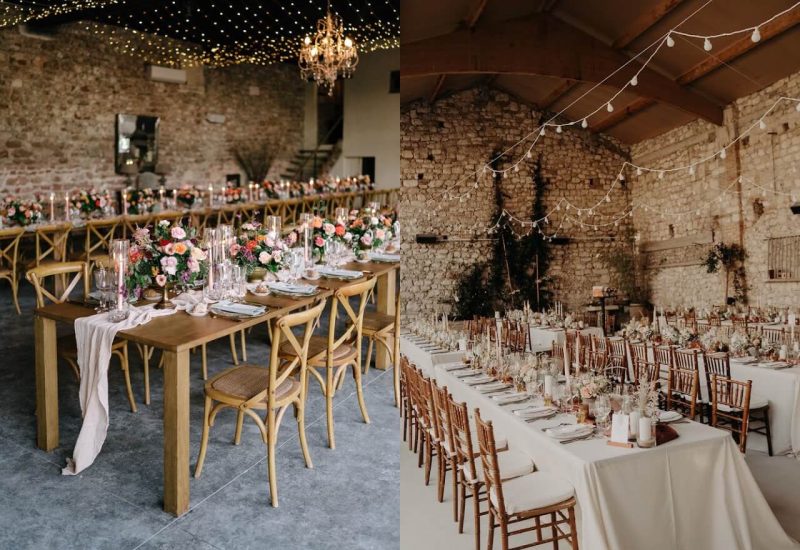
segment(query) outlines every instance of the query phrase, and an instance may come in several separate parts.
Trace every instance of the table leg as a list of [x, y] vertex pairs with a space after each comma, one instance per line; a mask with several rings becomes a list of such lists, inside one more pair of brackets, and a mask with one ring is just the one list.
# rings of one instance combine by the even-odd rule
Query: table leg
[[56, 341], [57, 341], [55, 321], [35, 316], [35, 367], [36, 389], [37, 443], [39, 448], [49, 452], [55, 449], [59, 444], [58, 382]]
[[179, 516], [188, 511], [190, 498], [189, 479], [189, 397], [190, 393], [189, 374], [189, 350], [174, 352], [165, 350], [163, 354], [164, 362], [164, 511]]
[[[395, 311], [396, 288], [397, 270], [395, 269], [379, 277], [377, 284], [377, 311], [384, 314], [390, 315], [394, 315]], [[382, 346], [376, 346], [376, 368], [383, 370], [387, 369], [392, 364], [387, 350]]]

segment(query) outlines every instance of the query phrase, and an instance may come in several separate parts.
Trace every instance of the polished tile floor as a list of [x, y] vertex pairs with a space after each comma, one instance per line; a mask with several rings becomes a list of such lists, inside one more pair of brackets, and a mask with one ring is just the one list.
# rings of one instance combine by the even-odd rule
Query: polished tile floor
[[[293, 418], [288, 414], [280, 433], [277, 463], [280, 507], [274, 510], [269, 502], [266, 451], [255, 425], [246, 421], [241, 446], [233, 446], [234, 412], [221, 412], [211, 433], [203, 477], [191, 480], [191, 511], [178, 519], [161, 511], [162, 463], [162, 372], [151, 368], [152, 405], [143, 405], [142, 365], [132, 348], [132, 380], [140, 411], [131, 414], [125, 397], [123, 376], [113, 359], [110, 371], [111, 424], [105, 445], [95, 464], [75, 478], [59, 475], [81, 426], [77, 382], [65, 365], [59, 368], [61, 447], [49, 454], [35, 448], [35, 409], [33, 329], [33, 295], [29, 284], [21, 283], [23, 315], [16, 316], [6, 284], [0, 291], [0, 549], [200, 549], [256, 548], [309, 549], [345, 548], [384, 549], [399, 548], [399, 464], [398, 413], [393, 404], [391, 373], [372, 369], [365, 380], [366, 401], [372, 424], [362, 422], [350, 376], [335, 401], [336, 451], [327, 448], [324, 408], [318, 387], [311, 386], [307, 416], [307, 432], [314, 468], [304, 466]], [[191, 419], [191, 463], [193, 469], [199, 447], [204, 406], [199, 355], [192, 358]], [[232, 365], [227, 340], [209, 346], [209, 371], [210, 375]], [[250, 363], [267, 364], [266, 335], [253, 332], [248, 339], [248, 358]]]

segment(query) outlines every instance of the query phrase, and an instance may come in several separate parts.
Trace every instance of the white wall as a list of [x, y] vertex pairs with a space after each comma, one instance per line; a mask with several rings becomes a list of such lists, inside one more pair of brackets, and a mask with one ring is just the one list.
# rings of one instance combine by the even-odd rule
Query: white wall
[[390, 72], [400, 68], [400, 49], [373, 52], [362, 55], [353, 77], [345, 81], [344, 100], [344, 122], [342, 155], [332, 170], [333, 175], [345, 177], [357, 174], [360, 170], [360, 157], [376, 157], [376, 183], [379, 188], [399, 187], [400, 181], [400, 93], [389, 94]]

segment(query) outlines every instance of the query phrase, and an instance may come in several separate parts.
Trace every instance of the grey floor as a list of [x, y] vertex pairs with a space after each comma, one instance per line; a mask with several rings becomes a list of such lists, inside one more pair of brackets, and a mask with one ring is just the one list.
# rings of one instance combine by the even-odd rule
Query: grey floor
[[[272, 508], [269, 501], [266, 453], [256, 425], [246, 421], [240, 447], [232, 445], [234, 413], [222, 411], [212, 431], [202, 478], [191, 480], [191, 511], [178, 519], [162, 511], [162, 372], [151, 368], [152, 403], [144, 406], [142, 370], [137, 352], [132, 353], [132, 379], [139, 412], [129, 412], [122, 375], [113, 359], [109, 376], [111, 419], [107, 440], [95, 463], [77, 477], [59, 475], [81, 426], [77, 382], [65, 365], [59, 368], [61, 447], [49, 454], [35, 448], [35, 406], [32, 294], [28, 283], [21, 283], [23, 315], [16, 316], [7, 285], [0, 289], [0, 549], [208, 549], [249, 548], [315, 549], [338, 548], [390, 549], [399, 547], [400, 475], [397, 409], [393, 405], [391, 373], [372, 369], [364, 382], [370, 425], [362, 422], [350, 376], [335, 401], [336, 450], [328, 450], [323, 402], [317, 387], [310, 387], [307, 417], [307, 432], [314, 469], [305, 469], [292, 416], [287, 415], [280, 433], [277, 463], [280, 508]], [[197, 458], [202, 425], [203, 395], [199, 356], [192, 357], [191, 420], [191, 466]], [[209, 374], [213, 374], [232, 365], [227, 340], [209, 347]], [[248, 340], [248, 362], [265, 364], [268, 348], [254, 333]]]

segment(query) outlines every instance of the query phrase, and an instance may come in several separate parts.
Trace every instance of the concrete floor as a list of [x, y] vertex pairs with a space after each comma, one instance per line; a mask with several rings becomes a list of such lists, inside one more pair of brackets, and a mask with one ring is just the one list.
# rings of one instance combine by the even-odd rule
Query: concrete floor
[[[258, 548], [311, 549], [342, 548], [386, 549], [399, 547], [399, 488], [398, 413], [393, 404], [391, 373], [372, 369], [365, 380], [366, 401], [372, 424], [362, 423], [350, 376], [336, 399], [336, 450], [328, 450], [323, 402], [317, 386], [310, 387], [307, 417], [307, 433], [314, 469], [305, 469], [292, 416], [288, 414], [280, 433], [277, 463], [280, 508], [270, 507], [265, 449], [254, 423], [246, 421], [240, 447], [232, 445], [235, 413], [221, 412], [211, 432], [203, 477], [191, 480], [191, 511], [179, 519], [162, 512], [162, 371], [151, 368], [152, 403], [143, 405], [143, 375], [137, 352], [132, 348], [132, 383], [140, 411], [131, 414], [125, 397], [123, 377], [114, 359], [109, 372], [111, 419], [107, 440], [94, 465], [76, 477], [59, 475], [80, 429], [78, 384], [65, 365], [59, 369], [61, 446], [50, 454], [35, 448], [35, 406], [33, 330], [33, 297], [30, 285], [21, 283], [23, 315], [16, 316], [6, 284], [0, 290], [0, 508], [0, 549], [199, 549]], [[191, 419], [191, 469], [198, 453], [202, 425], [203, 395], [199, 355], [192, 358]], [[226, 339], [209, 346], [209, 375], [232, 365]], [[251, 363], [266, 364], [268, 347], [254, 332], [248, 339], [248, 358]]]

